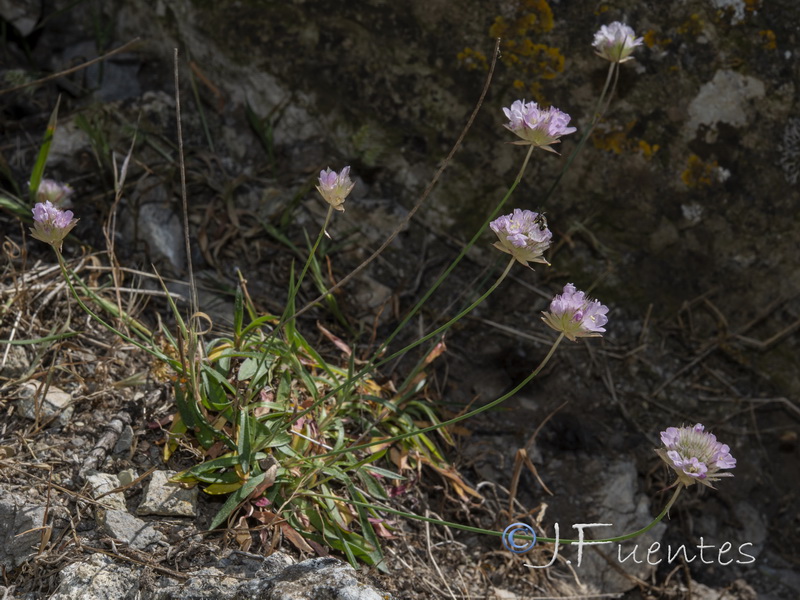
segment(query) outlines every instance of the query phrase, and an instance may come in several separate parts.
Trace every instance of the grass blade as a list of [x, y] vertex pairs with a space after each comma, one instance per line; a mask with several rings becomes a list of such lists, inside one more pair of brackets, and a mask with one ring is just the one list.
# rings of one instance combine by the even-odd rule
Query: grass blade
[[209, 529], [214, 529], [223, 523], [257, 486], [266, 479], [267, 473], [262, 473], [251, 479], [229, 497], [220, 510], [215, 516], [210, 525]]
[[44, 137], [31, 174], [29, 186], [29, 196], [32, 205], [36, 203], [38, 189], [42, 179], [50, 149], [56, 128], [58, 111], [60, 103], [60, 95], [54, 109], [50, 117]]

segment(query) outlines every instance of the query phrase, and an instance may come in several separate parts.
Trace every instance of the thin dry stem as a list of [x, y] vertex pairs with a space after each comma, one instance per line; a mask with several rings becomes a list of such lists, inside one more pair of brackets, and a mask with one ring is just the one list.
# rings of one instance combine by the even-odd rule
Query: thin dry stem
[[449, 165], [456, 152], [460, 149], [462, 143], [473, 123], [483, 103], [491, 82], [499, 53], [500, 38], [498, 38], [495, 46], [493, 59], [481, 94], [473, 111], [460, 135], [416, 203], [401, 222], [386, 239], [377, 250], [351, 272], [321, 295], [296, 312], [291, 318], [296, 318], [310, 309], [329, 295], [346, 284], [365, 268], [388, 247], [401, 231], [403, 231], [430, 194], [444, 171]]
[[122, 46], [106, 53], [101, 56], [71, 68], [58, 72], [37, 80], [0, 90], [0, 95], [2, 95], [20, 90], [28, 87], [42, 84], [52, 80], [57, 79], [89, 67], [127, 50], [140, 41], [141, 37], [137, 37]]
[[178, 49], [174, 48], [174, 73], [176, 110], [176, 121], [178, 144], [179, 165], [181, 188], [182, 211], [185, 249], [191, 294], [192, 314], [200, 311], [191, 255], [191, 245], [189, 235], [188, 204], [186, 181], [186, 172], [182, 132], [179, 70]]

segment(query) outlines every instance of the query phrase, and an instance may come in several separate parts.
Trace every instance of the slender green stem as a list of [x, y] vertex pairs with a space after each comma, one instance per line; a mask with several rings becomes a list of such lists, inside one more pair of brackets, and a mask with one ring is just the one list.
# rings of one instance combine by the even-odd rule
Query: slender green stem
[[[338, 386], [326, 394], [298, 416], [305, 414], [338, 392], [346, 386], [358, 381], [373, 369], [386, 363], [440, 332], [440, 328], [413, 344], [380, 361], [376, 360], [406, 325], [419, 311], [430, 297], [447, 278], [483, 233], [488, 225], [502, 209], [521, 181], [535, 146], [530, 146], [517, 176], [505, 195], [472, 238], [462, 249], [460, 253], [436, 281], [374, 353], [367, 365], [345, 383]], [[617, 80], [612, 78], [618, 63], [611, 63], [604, 86], [597, 103], [592, 121], [576, 147], [570, 155], [561, 171], [545, 195], [545, 202], [550, 198], [566, 172], [586, 142], [601, 116], [600, 109], [602, 107], [613, 81], [615, 86]], [[285, 319], [282, 319], [272, 334], [279, 330]], [[451, 321], [443, 327], [448, 327], [455, 321]], [[473, 309], [475, 305], [471, 305], [467, 312]], [[455, 319], [461, 318], [465, 312]]]
[[266, 349], [262, 352], [265, 358], [269, 353], [275, 338], [284, 325], [294, 318], [295, 313], [290, 314], [289, 312], [294, 306], [294, 301], [306, 274], [314, 258], [323, 236], [328, 234], [326, 230], [331, 218], [334, 208], [329, 205], [324, 222], [307, 258], [299, 276], [297, 280], [293, 286], [290, 285], [289, 293], [285, 310], [279, 322], [273, 329], [267, 340]]
[[329, 452], [324, 454], [314, 455], [314, 459], [325, 458], [368, 448], [375, 445], [386, 444], [434, 431], [467, 419], [486, 411], [500, 404], [517, 393], [534, 378], [535, 378], [552, 357], [555, 351], [566, 335], [561, 333], [541, 363], [520, 383], [510, 391], [491, 402], [485, 405], [454, 418], [434, 425], [388, 438], [385, 438], [367, 443], [347, 447]]
[[79, 332], [68, 332], [66, 333], [55, 334], [40, 338], [32, 339], [12, 340], [0, 339], [0, 344], [9, 345], [32, 345], [54, 341], [56, 341], [79, 335]]
[[326, 230], [331, 218], [334, 208], [329, 205], [325, 220], [321, 229], [312, 247], [308, 257], [298, 278], [295, 289], [291, 291], [291, 296], [288, 303], [291, 303], [299, 290], [306, 273], [309, 268], [324, 235], [327, 235]]
[[325, 297], [343, 286], [360, 272], [388, 247], [404, 227], [408, 224], [436, 186], [440, 177], [451, 161], [453, 157], [458, 150], [471, 127], [479, 111], [488, 92], [499, 54], [500, 38], [497, 38], [490, 67], [479, 99], [458, 138], [415, 204], [402, 221], [383, 242], [378, 249], [357, 267], [320, 296], [295, 313], [293, 319], [304, 313]]
[[175, 364], [164, 354], [150, 347], [144, 345], [113, 326], [105, 321], [88, 307], [81, 298], [73, 286], [72, 279], [73, 274], [67, 267], [64, 259], [60, 251], [54, 247], [62, 274], [73, 296], [76, 300], [83, 311], [99, 324], [122, 339], [153, 356], [158, 359], [170, 364], [175, 368]]
[[[475, 303], [457, 317], [420, 340], [382, 360], [378, 361], [380, 355], [410, 320], [422, 307], [428, 299], [445, 280], [479, 238], [488, 225], [500, 211], [521, 181], [523, 175], [535, 147], [530, 146], [519, 172], [512, 185], [478, 231], [444, 272], [381, 345], [369, 361], [360, 371], [343, 383], [337, 386], [319, 399], [313, 404], [292, 418], [299, 418], [312, 411], [319, 405], [339, 392], [344, 388], [360, 380], [378, 366], [382, 365], [439, 333], [474, 308], [499, 285], [507, 273], [497, 280], [494, 286]], [[288, 318], [283, 318], [270, 335], [274, 336]], [[512, 261], [506, 271], [511, 267]]]
[[371, 368], [376, 368], [402, 355], [423, 343], [448, 329], [454, 324], [477, 307], [490, 295], [494, 292], [507, 276], [516, 261], [516, 258], [511, 258], [505, 269], [492, 286], [474, 302], [440, 327], [405, 347], [384, 358], [371, 366]]
[[[603, 89], [597, 103], [589, 130], [593, 129], [608, 108], [614, 92], [618, 78], [619, 68], [619, 63], [613, 62], [609, 65], [609, 69]], [[608, 93], [608, 98], [603, 108], [601, 109]], [[612, 76], [613, 78], [613, 86], [612, 83]], [[609, 93], [609, 88], [612, 91]]]
[[[581, 137], [578, 143], [566, 160], [562, 169], [544, 196], [543, 204], [547, 203], [564, 176], [571, 166], [573, 162], [585, 145], [594, 129], [605, 111], [608, 107], [608, 102], [602, 112], [601, 109], [606, 99], [607, 93], [609, 98], [613, 95], [613, 86], [609, 95], [609, 87], [612, 81], [612, 76], [618, 69], [618, 63], [611, 63], [603, 89], [598, 99], [592, 118], [589, 125]], [[616, 79], [614, 79], [614, 87], [616, 84]]]
[[[346, 499], [346, 503], [373, 509], [379, 511], [411, 519], [448, 527], [465, 531], [499, 537], [504, 535], [503, 531], [488, 530], [443, 520], [432, 518], [369, 503], [357, 501], [352, 499]], [[664, 518], [684, 487], [679, 485], [669, 502], [655, 520], [645, 527], [632, 533], [612, 538], [584, 540], [560, 539], [541, 537], [537, 537], [537, 541], [551, 543], [570, 543], [579, 544], [611, 542], [620, 542], [640, 536], [648, 531]], [[307, 492], [303, 495], [314, 497], [342, 501], [340, 497]], [[530, 536], [520, 535], [515, 535], [515, 539], [523, 540], [532, 538]]]
[[[405, 347], [375, 363], [370, 363], [367, 368], [377, 368], [404, 354], [428, 340], [443, 332], [478, 306], [490, 295], [491, 295], [507, 276], [517, 259], [512, 257], [503, 272], [489, 289], [474, 302], [445, 324]], [[362, 375], [363, 371], [353, 377], [348, 378], [347, 382], [354, 382]], [[407, 381], [413, 378], [416, 372], [416, 368], [408, 376]], [[399, 389], [403, 389], [405, 385], [404, 383]]]
[[459, 254], [425, 294], [381, 345], [375, 353], [373, 358], [364, 370], [371, 368], [373, 362], [384, 350], [421, 308], [430, 297], [447, 278], [480, 237], [491, 222], [504, 206], [520, 182], [532, 154], [534, 146], [530, 146], [519, 172], [513, 183], [505, 195], [468, 243], [464, 246]]
[[[609, 538], [586, 540], [584, 542], [590, 541], [594, 543], [615, 542], [619, 542], [634, 538], [645, 533], [651, 529], [664, 518], [679, 496], [684, 487], [682, 484], [679, 484], [670, 500], [659, 515], [649, 524], [643, 528], [632, 533]], [[578, 544], [582, 541], [571, 539], [559, 539], [557, 540], [553, 538], [539, 537], [538, 541], [553, 543], [573, 543]], [[522, 539], [526, 536], [516, 536]]]

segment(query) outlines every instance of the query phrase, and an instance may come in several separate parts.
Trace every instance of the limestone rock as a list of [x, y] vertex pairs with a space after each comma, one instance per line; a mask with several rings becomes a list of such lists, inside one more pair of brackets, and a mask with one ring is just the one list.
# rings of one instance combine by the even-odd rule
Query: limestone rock
[[103, 495], [112, 490], [120, 487], [120, 482], [118, 477], [112, 474], [100, 473], [94, 473], [87, 477], [92, 497], [96, 499], [101, 496], [99, 502], [104, 506], [110, 509], [127, 510], [124, 495], [120, 492]]
[[19, 395], [18, 406], [22, 415], [29, 419], [34, 420], [37, 415], [37, 406], [39, 420], [45, 422], [54, 420], [57, 426], [64, 426], [69, 420], [74, 411], [71, 395], [52, 385], [47, 388], [45, 393], [43, 382], [28, 382], [22, 386]]
[[113, 538], [128, 543], [133, 549], [143, 549], [149, 545], [163, 541], [165, 536], [152, 525], [130, 514], [126, 510], [108, 509], [97, 509], [97, 521], [102, 531]]
[[[40, 528], [51, 523], [57, 507], [51, 507], [48, 512], [44, 506], [32, 505], [28, 499], [23, 496], [11, 493], [3, 493], [0, 497], [0, 567], [10, 570], [18, 567], [37, 552], [42, 539], [43, 532]], [[45, 517], [48, 513], [50, 517], [49, 523], [45, 523]], [[58, 532], [52, 531], [50, 536], [51, 540]]]
[[174, 471], [154, 471], [145, 490], [143, 499], [136, 512], [141, 515], [188, 516], [194, 517], [197, 513], [197, 504], [198, 488], [186, 489], [177, 484], [169, 482], [169, 478], [177, 473]]
[[72, 563], [60, 572], [61, 582], [57, 592], [50, 596], [50, 600], [124, 600], [136, 598], [135, 592], [139, 588], [137, 569], [115, 561], [109, 557], [100, 553], [91, 555], [87, 561]]

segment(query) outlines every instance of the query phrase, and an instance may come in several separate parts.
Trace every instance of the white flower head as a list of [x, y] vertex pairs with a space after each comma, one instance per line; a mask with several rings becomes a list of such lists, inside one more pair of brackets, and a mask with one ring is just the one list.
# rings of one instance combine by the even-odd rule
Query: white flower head
[[614, 22], [606, 26], [604, 24], [595, 34], [593, 45], [597, 55], [610, 61], [610, 62], [619, 63], [625, 62], [634, 58], [631, 54], [635, 48], [643, 43], [643, 37], [636, 38], [632, 28], [620, 22]]

